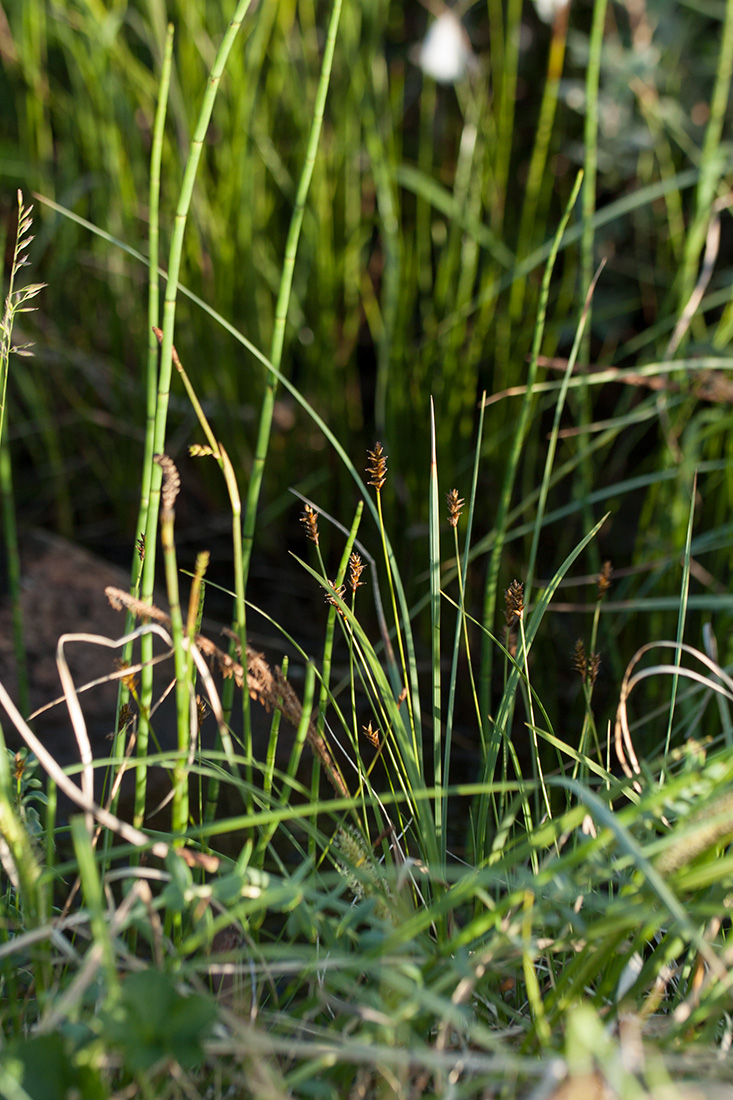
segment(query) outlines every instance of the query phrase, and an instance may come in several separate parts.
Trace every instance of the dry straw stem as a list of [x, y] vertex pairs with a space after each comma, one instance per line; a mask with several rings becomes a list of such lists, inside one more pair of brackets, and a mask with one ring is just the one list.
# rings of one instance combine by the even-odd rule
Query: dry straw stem
[[[659, 675], [681, 675], [733, 700], [733, 681], [720, 666], [702, 652], [686, 643], [664, 640], [647, 643], [638, 649], [627, 666], [621, 687], [614, 732], [616, 753], [625, 775], [631, 779], [641, 774], [641, 769], [631, 738], [628, 719], [628, 699], [632, 691], [643, 679]], [[655, 648], [673, 649], [679, 652], [684, 652], [696, 659], [710, 671], [708, 676], [678, 664], [660, 665], [645, 668], [633, 675], [634, 668], [645, 654]], [[635, 787], [640, 788], [635, 780]]]
[[[26, 723], [4, 687], [0, 681], [0, 704], [6, 712], [10, 720], [60, 791], [86, 814], [91, 814], [100, 825], [110, 830], [135, 847], [147, 848], [156, 858], [165, 859], [172, 850], [190, 866], [200, 866], [212, 872], [218, 868], [220, 862], [217, 858], [183, 848], [174, 848], [166, 842], [158, 840], [150, 844], [150, 838], [139, 829], [125, 822], [87, 797], [79, 787], [69, 778], [50, 752]], [[109, 639], [93, 636], [97, 642], [114, 647], [124, 646], [130, 639], [130, 635], [111, 643]], [[170, 636], [157, 624], [153, 623], [146, 628], [159, 634], [167, 645], [171, 645]]]
[[[233, 678], [238, 687], [244, 688], [245, 683], [251, 699], [259, 703], [269, 712], [277, 709], [296, 730], [302, 717], [302, 704], [277, 665], [273, 672], [263, 655], [248, 645], [246, 649], [247, 669], [205, 636], [198, 634], [192, 639], [202, 653], [215, 660], [222, 675], [226, 678]], [[171, 624], [169, 616], [153, 605], [146, 603], [115, 587], [109, 586], [104, 590], [112, 606], [120, 611], [124, 607], [137, 617], [152, 620], [167, 627]], [[312, 750], [319, 758], [336, 793], [346, 798], [352, 797], [324, 740], [310, 721], [307, 730], [307, 738]], [[225, 629], [225, 633], [239, 646], [239, 638], [232, 632]]]

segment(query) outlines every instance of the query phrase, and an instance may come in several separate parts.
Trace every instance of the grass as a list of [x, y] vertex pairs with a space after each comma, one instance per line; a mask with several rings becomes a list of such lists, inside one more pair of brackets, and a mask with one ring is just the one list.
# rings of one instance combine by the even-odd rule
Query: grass
[[[483, 62], [450, 87], [437, 86], [410, 60], [427, 15], [412, 5], [236, 4], [227, 18], [199, 0], [178, 0], [174, 31], [159, 7], [9, 10], [2, 79], [12, 107], [3, 122], [0, 168], [40, 192], [36, 209], [20, 194], [0, 352], [0, 470], [16, 656], [23, 669], [22, 525], [38, 518], [24, 471], [31, 463], [58, 528], [94, 546], [93, 524], [123, 531], [131, 588], [108, 593], [128, 617], [116, 639], [64, 636], [56, 660], [80, 765], [64, 769], [34, 730], [22, 673], [15, 701], [0, 683], [4, 738], [26, 748], [0, 751], [0, 1027], [0, 1095], [10, 1097], [540, 1097], [591, 1094], [686, 1096], [697, 1081], [729, 1083], [731, 859], [730, 496], [730, 284], [725, 243], [733, 2], [671, 10], [580, 0], [544, 24], [530, 5], [492, 1], [462, 13]], [[121, 653], [115, 741], [94, 745], [65, 652], [76, 643]], [[187, 492], [227, 529], [190, 563]], [[165, 741], [153, 664], [164, 663], [172, 683], [174, 739]], [[293, 600], [274, 597], [291, 577], [310, 595], [308, 630]], [[206, 616], [210, 606], [231, 608], [225, 640], [213, 638]], [[257, 571], [264, 555], [277, 563], [277, 581], [263, 594]], [[18, 285], [29, 254], [47, 284]], [[264, 622], [273, 641], [264, 655], [248, 639]]]

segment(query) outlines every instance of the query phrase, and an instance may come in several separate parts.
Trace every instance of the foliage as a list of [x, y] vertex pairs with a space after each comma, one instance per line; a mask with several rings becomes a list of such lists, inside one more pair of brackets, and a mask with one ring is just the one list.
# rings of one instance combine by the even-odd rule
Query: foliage
[[[461, 12], [478, 60], [453, 22], [454, 84], [437, 85], [427, 73], [424, 9], [409, 4], [232, 4], [231, 23], [203, 0], [179, 0], [167, 35], [161, 4], [6, 6], [4, 145], [18, 151], [17, 169], [45, 194], [34, 258], [49, 286], [14, 287], [30, 241], [31, 209], [22, 198], [1, 340], [4, 526], [16, 613], [22, 601], [9, 457], [48, 472], [39, 500], [54, 503], [58, 528], [83, 536], [95, 516], [124, 527], [134, 561], [130, 591], [107, 590], [128, 616], [126, 640], [85, 643], [123, 649], [114, 742], [91, 751], [83, 693], [58, 646], [57, 663], [81, 766], [65, 770], [0, 683], [3, 713], [32, 756], [0, 751], [1, 1095], [24, 1096], [548, 1096], [597, 1085], [626, 1096], [713, 1074], [725, 1081], [730, 1029], [732, 682], [715, 648], [730, 619], [729, 379], [730, 281], [726, 267], [727, 111], [733, 62], [733, 0], [703, 11], [658, 3], [485, 4]], [[255, 606], [251, 572], [263, 551], [321, 601], [321, 628], [299, 633], [291, 600], [275, 615]], [[183, 563], [187, 491], [227, 512], [227, 532], [189, 570]], [[153, 642], [164, 642], [174, 684], [174, 740], [161, 741]], [[37, 357], [11, 360], [13, 327], [33, 296], [43, 303], [42, 325], [22, 316]], [[290, 483], [304, 496], [296, 554], [286, 558], [285, 498]], [[227, 643], [214, 642], [202, 618], [215, 593], [231, 611]], [[269, 622], [287, 663], [251, 645], [252, 622]], [[125, 771], [135, 771], [130, 807], [119, 793]], [[19, 514], [34, 517], [21, 481]], [[168, 822], [149, 811], [160, 793]], [[253, 711], [271, 713], [263, 737]], [[74, 807], [57, 816], [57, 791]]]

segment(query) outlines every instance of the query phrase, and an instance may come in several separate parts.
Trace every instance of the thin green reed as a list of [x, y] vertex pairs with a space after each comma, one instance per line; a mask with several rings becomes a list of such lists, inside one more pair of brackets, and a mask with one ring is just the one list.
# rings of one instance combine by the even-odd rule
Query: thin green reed
[[[324, 645], [317, 725], [318, 733], [323, 736], [326, 712], [329, 696], [329, 689], [332, 669], [335, 626], [338, 610], [336, 606], [332, 604], [329, 610], [328, 620]], [[363, 513], [364, 501], [359, 501], [342, 555], [334, 582], [334, 588], [339, 592], [344, 584], [351, 556]]]
[[[495, 538], [488, 566], [484, 597], [482, 621], [486, 631], [493, 632], [499, 572], [502, 554], [507, 535], [508, 514], [517, 471], [534, 401], [533, 387], [536, 379], [538, 360], [544, 330], [551, 278], [564, 233], [577, 198], [583, 178], [582, 171], [577, 178], [563, 217], [554, 238], [544, 274], [539, 303], [531, 357], [527, 376], [526, 389], [508, 460], [495, 521]], [[483, 646], [481, 668], [481, 710], [487, 715], [491, 710], [491, 682], [493, 667], [493, 644], [486, 635]]]
[[[314, 168], [323, 120], [326, 99], [330, 79], [342, 0], [335, 0], [331, 14], [304, 165], [301, 173], [287, 238], [278, 293], [269, 361], [276, 369], [280, 369], [295, 262], [306, 203]], [[261, 413], [257, 442], [244, 519], [243, 567], [246, 579], [250, 565], [257, 509], [269, 444], [277, 384], [277, 378], [269, 372]]]
[[[542, 98], [522, 208], [516, 252], [520, 259], [529, 252], [534, 240], [537, 217], [542, 216], [543, 196], [549, 194], [547, 170], [547, 163], [552, 132], [559, 99], [560, 83], [563, 71], [568, 26], [569, 6], [561, 6], [554, 21]], [[527, 280], [523, 278], [515, 280], [510, 297], [510, 314], [514, 323], [521, 321]]]
[[[497, 89], [495, 114], [496, 128], [496, 152], [492, 151], [493, 173], [493, 191], [490, 213], [490, 226], [497, 235], [506, 240], [505, 225], [506, 201], [513, 140], [519, 57], [522, 5], [521, 0], [508, 0], [505, 17], [502, 13], [502, 0], [489, 0], [488, 5], [492, 47], [494, 42], [501, 42], [501, 48], [492, 61], [492, 84]], [[511, 335], [511, 321], [508, 311], [499, 311], [496, 317], [496, 344], [495, 357], [497, 385], [505, 385], [505, 365], [512, 361]]]
[[[488, 7], [492, 47], [492, 77], [497, 96], [496, 123], [496, 149], [493, 157], [494, 165], [494, 193], [491, 214], [491, 228], [500, 235], [503, 227], [506, 202], [507, 185], [514, 133], [514, 123], [519, 59], [522, 0], [509, 0], [504, 16], [501, 0], [488, 0]], [[500, 48], [494, 52], [494, 43]]]
[[[694, 524], [697, 493], [697, 474], [695, 471], [690, 488], [690, 504], [684, 552], [676, 638], [676, 646], [674, 663], [678, 670], [681, 665], [682, 647], [688, 610], [692, 535]], [[676, 670], [672, 677], [671, 694], [664, 752], [664, 764], [660, 772], [659, 782], [660, 786], [665, 783], [666, 767], [669, 757], [680, 674]]]
[[[585, 143], [584, 170], [585, 177], [582, 195], [583, 228], [581, 239], [580, 273], [581, 277], [580, 294], [586, 299], [591, 285], [596, 264], [594, 248], [595, 244], [594, 221], [596, 202], [598, 158], [598, 108], [601, 62], [607, 6], [607, 0], [595, 0], [589, 47], [589, 58], [586, 72], [584, 138]], [[592, 467], [589, 460], [590, 442], [588, 433], [581, 431], [578, 440], [580, 493], [586, 501], [592, 488]], [[583, 384], [579, 392], [576, 415], [581, 426], [589, 424], [592, 418], [590, 391], [587, 384]], [[587, 363], [590, 359], [590, 313], [585, 335], [580, 348], [580, 356]], [[591, 507], [586, 504], [583, 511], [584, 526], [590, 526], [593, 519]], [[594, 558], [593, 567], [600, 568], [597, 549], [594, 545], [590, 550]]]
[[[221, 42], [208, 79], [199, 116], [196, 125], [182, 182], [169, 253], [168, 269], [163, 316], [163, 338], [161, 347], [152, 453], [164, 453], [173, 359], [173, 339], [179, 274], [185, 229], [198, 167], [223, 71], [251, 0], [239, 0], [235, 13]], [[160, 508], [162, 475], [159, 466], [153, 466], [143, 472], [143, 484], [150, 484], [150, 495], [145, 533], [146, 541], [142, 577], [142, 598], [146, 603], [152, 600], [155, 580], [156, 534]], [[141, 757], [147, 753], [148, 735], [147, 717], [153, 696], [152, 667], [148, 666], [143, 671], [141, 686], [141, 711], [138, 735], [138, 752]], [[145, 769], [140, 768], [137, 773], [135, 803], [135, 822], [140, 823], [144, 817], [146, 781]], [[143, 656], [151, 656], [149, 647]]]
[[[174, 29], [169, 23], [165, 44], [154, 125], [150, 165], [148, 239], [149, 243], [148, 308], [148, 350], [146, 370], [146, 423], [141, 494], [136, 531], [141, 540], [133, 558], [131, 573], [131, 590], [136, 595], [140, 580], [144, 555], [144, 534], [148, 529], [148, 516], [150, 493], [150, 482], [153, 466], [155, 421], [157, 397], [159, 344], [154, 329], [159, 325], [159, 302], [160, 286], [159, 263], [159, 225], [161, 169], [164, 133], [172, 68]], [[117, 732], [113, 756], [122, 756], [124, 732], [120, 727], [119, 717], [122, 706], [126, 703], [129, 692], [121, 681], [118, 699], [116, 728]], [[152, 637], [144, 636], [142, 645], [147, 659], [152, 653]], [[128, 612], [126, 627], [128, 633], [133, 629], [134, 616]], [[129, 645], [123, 652], [123, 660], [129, 660], [132, 649]], [[144, 767], [140, 767], [138, 774], [144, 773]]]
[[[529, 652], [543, 618], [561, 580], [594, 538], [608, 517], [608, 512], [590, 530], [573, 549], [547, 584], [530, 615], [522, 642], [523, 666], [512, 660], [511, 668], [495, 718], [492, 724], [491, 736], [483, 764], [481, 780], [482, 786], [492, 783], [499, 752], [502, 747], [514, 754], [511, 738], [510, 723], [520, 677], [525, 677], [525, 668]], [[476, 844], [475, 861], [481, 864], [487, 856], [491, 846], [492, 838], [488, 830], [489, 798], [482, 796], [478, 800], [475, 835]]]
[[[375, 422], [378, 433], [388, 432], [395, 418], [387, 399], [391, 380], [391, 365], [397, 356], [398, 322], [402, 264], [402, 246], [400, 235], [399, 195], [394, 178], [393, 165], [400, 162], [394, 151], [394, 133], [383, 134], [385, 120], [390, 118], [388, 81], [384, 59], [375, 54], [365, 85], [366, 90], [361, 109], [364, 138], [372, 170], [380, 219], [382, 243], [385, 255], [377, 337], [377, 373], [375, 399]], [[374, 97], [369, 94], [370, 84]]]
[[174, 655], [178, 753], [173, 771], [173, 796], [171, 826], [173, 834], [180, 837], [188, 822], [187, 758], [191, 734], [190, 696], [191, 684], [190, 651], [186, 652], [183, 645], [183, 624], [180, 600], [177, 559], [174, 534], [175, 502], [180, 486], [180, 479], [173, 461], [166, 455], [156, 454], [153, 459], [163, 472], [162, 493], [162, 505], [160, 513], [160, 535], [165, 573]]
[[[148, 529], [147, 524], [153, 463], [158, 377], [158, 359], [160, 352], [160, 345], [154, 330], [159, 324], [160, 277], [158, 273], [159, 261], [160, 227], [159, 223], [161, 168], [166, 115], [171, 76], [174, 33], [173, 24], [168, 24], [159, 93], [154, 125], [150, 168], [148, 245], [149, 249], [148, 318], [148, 347], [146, 381], [146, 430], [143, 463], [143, 480], [137, 529], [140, 534]], [[139, 556], [133, 564], [133, 577], [137, 581], [137, 562]]]
[[431, 629], [432, 714], [433, 734], [433, 757], [435, 796], [435, 832], [439, 852], [443, 852], [445, 847], [444, 832], [444, 816], [445, 806], [442, 789], [442, 758], [441, 647], [440, 534], [439, 493], [434, 403], [431, 397], [430, 412], [431, 442], [429, 477], [429, 564], [430, 586]]
[[[277, 371], [281, 366], [286, 324], [295, 264], [305, 208], [316, 159], [335, 50], [342, 0], [334, 0], [327, 35], [305, 159], [299, 182], [287, 237], [277, 300], [269, 361]], [[269, 371], [260, 414], [258, 433], [242, 528], [242, 586], [245, 591], [249, 573], [259, 500], [270, 439], [277, 387], [277, 377]], [[251, 745], [251, 728], [248, 693], [244, 691], [243, 696], [245, 751], [249, 752]], [[244, 618], [238, 619], [237, 630], [244, 650], [246, 643], [246, 631]]]
[[[595, 265], [594, 254], [595, 236], [593, 218], [595, 213], [598, 158], [598, 104], [602, 47], [607, 6], [607, 0], [595, 0], [589, 48], [589, 58], [586, 72], [584, 138], [585, 144], [584, 167], [584, 184], [582, 196], [583, 227], [581, 241], [581, 292], [584, 299], [592, 282]], [[582, 351], [583, 356], [587, 354], [587, 340]]]
[[571, 378], [582, 342], [591, 306], [593, 293], [598, 279], [605, 264], [601, 264], [588, 291], [555, 406], [553, 425], [548, 443], [544, 469], [538, 500], [532, 541], [525, 579], [525, 600], [528, 606], [531, 602], [531, 590], [534, 579], [534, 572], [538, 553], [540, 536], [543, 525], [549, 492], [561, 421]]
[[[458, 521], [460, 517], [457, 504], [450, 521], [453, 532], [459, 594], [445, 724], [443, 760], [443, 785], [448, 788], [449, 782], [453, 724], [461, 640], [463, 636], [472, 694], [481, 741], [482, 752], [485, 748], [486, 736], [486, 721], [482, 715], [474, 672], [465, 607], [466, 584], [477, 492], [485, 407], [482, 399], [477, 431], [470, 497], [463, 556], [461, 562], [458, 540]], [[440, 857], [445, 861], [445, 833]], [[460, 497], [456, 489], [456, 494], [461, 504]]]
[[726, 169], [726, 157], [722, 149], [722, 130], [727, 115], [733, 72], [733, 0], [727, 0], [722, 32], [722, 38], [715, 83], [710, 108], [710, 113], [704, 139], [700, 164], [700, 170], [695, 199], [695, 218], [686, 236], [679, 293], [678, 308], [680, 312], [685, 308], [695, 285], [700, 254], [703, 248], [713, 212], [712, 207], [721, 178]]

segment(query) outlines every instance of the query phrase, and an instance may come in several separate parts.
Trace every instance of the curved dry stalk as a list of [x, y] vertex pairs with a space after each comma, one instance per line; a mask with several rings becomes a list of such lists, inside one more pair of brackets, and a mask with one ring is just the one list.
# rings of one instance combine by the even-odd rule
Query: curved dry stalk
[[[222, 675], [226, 678], [233, 678], [237, 686], [243, 689], [246, 685], [250, 698], [262, 705], [267, 711], [278, 710], [297, 730], [302, 714], [302, 705], [291, 685], [284, 677], [280, 668], [276, 666], [273, 672], [263, 654], [246, 645], [246, 668], [204, 635], [196, 634], [193, 640], [195, 649], [215, 660]], [[165, 626], [171, 625], [169, 616], [154, 605], [143, 602], [121, 589], [109, 585], [104, 591], [113, 608], [130, 610], [135, 616], [150, 619]], [[318, 732], [313, 722], [308, 721], [307, 740], [323, 765], [330, 783], [339, 796], [350, 798], [351, 794], [323, 738]], [[238, 649], [241, 658], [240, 639], [235, 633], [225, 628], [224, 633], [231, 637]]]
[[[614, 733], [616, 755], [627, 778], [631, 779], [640, 774], [641, 770], [631, 737], [628, 723], [627, 702], [633, 688], [644, 679], [657, 674], [674, 674], [681, 675], [700, 683], [733, 700], [733, 680], [712, 660], [705, 653], [683, 642], [664, 640], [645, 644], [637, 650], [627, 666], [621, 686]], [[653, 667], [632, 675], [633, 670], [643, 656], [653, 648], [670, 648], [687, 653], [707, 667], [720, 684], [691, 669], [686, 669], [676, 664]], [[638, 790], [638, 780], [633, 784]]]
[[[211, 872], [220, 865], [217, 858], [183, 848], [174, 848], [161, 840], [151, 843], [147, 834], [123, 821], [104, 807], [100, 806], [69, 778], [42, 741], [35, 735], [21, 715], [4, 686], [0, 681], [0, 703], [23, 740], [61, 792], [88, 817], [92, 818], [126, 842], [136, 847], [146, 847], [156, 858], [165, 859], [170, 851], [174, 851], [190, 866], [202, 866]], [[82, 635], [85, 640], [91, 639], [110, 648], [120, 648], [143, 633], [156, 633], [168, 647], [172, 646], [170, 637], [160, 624], [150, 623], [114, 642], [102, 636]], [[196, 647], [192, 645], [192, 654], [203, 679], [210, 678], [210, 673]], [[221, 707], [215, 690], [211, 708], [221, 714]]]

